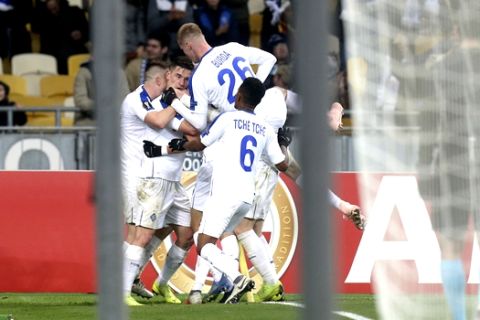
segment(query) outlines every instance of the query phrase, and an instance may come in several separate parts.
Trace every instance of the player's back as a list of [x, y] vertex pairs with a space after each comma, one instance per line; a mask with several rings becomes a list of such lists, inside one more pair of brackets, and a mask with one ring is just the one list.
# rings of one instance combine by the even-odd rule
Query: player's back
[[240, 44], [232, 42], [224, 45], [213, 48], [203, 56], [199, 64], [192, 74], [190, 82], [191, 106], [192, 109], [199, 105], [205, 107], [211, 104], [221, 112], [230, 111], [234, 109], [234, 99], [239, 87], [245, 78], [255, 76], [249, 62], [248, 49]]
[[255, 114], [262, 118], [273, 128], [275, 132], [278, 132], [278, 129], [284, 126], [287, 116], [287, 108], [284, 95], [280, 88], [274, 87], [266, 90], [265, 94], [260, 103], [256, 106], [255, 110]]
[[[251, 204], [254, 196], [254, 189], [256, 169], [259, 160], [267, 145], [276, 139], [272, 128], [262, 119], [254, 114], [246, 111], [233, 111], [221, 114], [211, 126], [212, 134], [215, 135], [217, 130], [221, 130], [221, 137], [218, 141], [216, 146], [217, 150], [213, 159], [213, 176], [212, 195], [223, 195], [227, 197], [234, 197]], [[202, 141], [208, 141], [210, 132], [207, 130], [202, 137]]]

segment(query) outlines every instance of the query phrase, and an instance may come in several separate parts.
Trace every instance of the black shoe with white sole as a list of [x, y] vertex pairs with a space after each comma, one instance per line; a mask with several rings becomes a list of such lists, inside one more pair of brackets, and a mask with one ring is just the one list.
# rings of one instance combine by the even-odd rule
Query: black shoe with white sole
[[234, 304], [238, 303], [244, 294], [252, 290], [255, 286], [255, 282], [252, 280], [243, 275], [241, 275], [237, 277], [233, 283], [234, 284], [233, 289], [229, 292], [224, 294], [226, 295], [228, 294], [227, 298], [222, 299], [223, 303], [228, 304]]

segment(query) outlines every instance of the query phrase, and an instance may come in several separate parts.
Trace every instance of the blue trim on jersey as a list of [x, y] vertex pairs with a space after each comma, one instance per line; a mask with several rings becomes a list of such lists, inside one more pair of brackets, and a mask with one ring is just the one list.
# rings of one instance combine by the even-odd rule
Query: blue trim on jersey
[[190, 110], [194, 110], [198, 103], [195, 100], [194, 96], [192, 82], [193, 84], [193, 78], [200, 64], [204, 57], [210, 53], [213, 49], [213, 47], [211, 47], [200, 59], [197, 65], [192, 72], [191, 76], [190, 77], [188, 85], [188, 89], [190, 97]]
[[163, 109], [166, 109], [168, 106], [164, 101], [160, 100], [160, 104]]
[[210, 124], [202, 131], [201, 136], [202, 137], [209, 134], [209, 131], [210, 129], [219, 118], [226, 113], [228, 112], [223, 112], [225, 113], [222, 113], [216, 116]]
[[139, 93], [143, 108], [148, 111], [153, 110], [154, 110], [154, 108], [151, 103], [151, 99], [144, 87], [142, 84], [142, 91]]
[[[163, 109], [165, 109], [169, 107], [164, 101], [160, 100], [160, 104]], [[179, 114], [177, 113], [175, 116], [175, 118], [179, 119], [177, 120], [181, 120], [184, 118]]]

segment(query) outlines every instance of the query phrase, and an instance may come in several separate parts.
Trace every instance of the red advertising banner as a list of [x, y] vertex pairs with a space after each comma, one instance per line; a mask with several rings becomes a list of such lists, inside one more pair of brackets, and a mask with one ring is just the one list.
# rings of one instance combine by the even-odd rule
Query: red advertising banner
[[[95, 292], [95, 222], [93, 196], [93, 173], [89, 171], [0, 171], [0, 193], [2, 201], [0, 216], [2, 235], [0, 243], [0, 292]], [[336, 259], [335, 280], [338, 293], [371, 293], [374, 269], [386, 262], [397, 264], [404, 263], [409, 265], [411, 276], [408, 280], [415, 284], [439, 286], [440, 280], [439, 269], [440, 253], [436, 236], [432, 229], [427, 206], [419, 196], [416, 178], [412, 175], [334, 173], [335, 193], [345, 200], [360, 205], [367, 215], [368, 223], [365, 231], [359, 231], [336, 210], [319, 214], [332, 214], [336, 236], [332, 241], [333, 252]], [[278, 271], [288, 293], [301, 293], [301, 207], [299, 187], [287, 177], [283, 177], [276, 189], [270, 217], [265, 223], [264, 233], [270, 244]], [[193, 269], [196, 257], [192, 249], [186, 262], [172, 280], [172, 284], [178, 291], [188, 291], [193, 281]], [[161, 268], [171, 239], [167, 239], [154, 256], [152, 262], [143, 275], [144, 282], [149, 285], [156, 276], [156, 269]], [[480, 269], [480, 249], [470, 241], [465, 250], [465, 258], [468, 269]], [[192, 188], [195, 174], [186, 173], [182, 181], [188, 190]], [[391, 227], [401, 225], [401, 237], [391, 238]], [[467, 271], [469, 284], [477, 284], [479, 275]], [[259, 277], [251, 268], [251, 276], [260, 281]], [[360, 202], [359, 188], [365, 191]], [[368, 188], [359, 186], [365, 185], [368, 180]]]

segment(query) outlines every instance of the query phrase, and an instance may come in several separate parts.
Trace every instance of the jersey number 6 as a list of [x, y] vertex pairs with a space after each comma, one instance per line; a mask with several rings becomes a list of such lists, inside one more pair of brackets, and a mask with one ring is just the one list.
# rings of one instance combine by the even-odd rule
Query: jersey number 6
[[236, 80], [235, 72], [240, 78], [242, 82], [246, 79], [248, 74], [253, 77], [254, 75], [249, 64], [243, 67], [239, 66], [240, 61], [245, 63], [246, 59], [239, 57], [235, 57], [232, 62], [233, 70], [226, 68], [221, 70], [218, 74], [218, 83], [222, 86], [226, 83], [225, 76], [226, 74], [229, 81], [228, 96], [228, 101], [231, 105], [235, 100], [234, 91]]
[[[251, 143], [251, 147], [256, 147], [257, 145], [257, 141], [254, 137], [250, 135], [246, 135], [241, 141], [240, 152], [240, 164], [244, 171], [249, 172], [251, 172], [255, 156], [255, 154], [252, 148], [248, 148], [248, 143], [250, 142]], [[249, 156], [249, 160], [248, 162], [246, 161], [247, 155]]]

